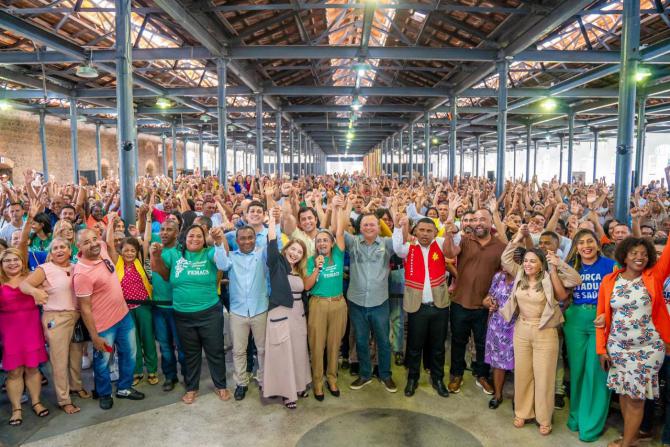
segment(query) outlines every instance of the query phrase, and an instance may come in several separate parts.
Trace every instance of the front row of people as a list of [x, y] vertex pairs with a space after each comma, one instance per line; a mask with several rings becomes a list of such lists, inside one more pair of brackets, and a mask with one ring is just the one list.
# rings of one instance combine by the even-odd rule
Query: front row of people
[[[160, 243], [150, 245], [152, 283], [170, 291], [174, 325], [184, 359], [185, 403], [193, 403], [198, 395], [203, 349], [218, 397], [225, 401], [233, 397], [227, 388], [222, 309], [217, 288], [217, 271], [229, 272], [230, 324], [233, 346], [235, 399], [242, 400], [248, 388], [247, 349], [251, 334], [258, 352], [258, 382], [265, 397], [281, 396], [286, 407], [293, 410], [311, 382], [316, 400], [324, 399], [324, 381], [330, 395], [340, 396], [337, 380], [338, 354], [349, 314], [352, 319], [361, 374], [350, 387], [358, 390], [372, 381], [369, 341], [371, 331], [377, 343], [380, 378], [388, 392], [397, 391], [390, 373], [388, 289], [373, 289], [388, 282], [389, 258], [394, 254], [404, 259], [405, 283], [403, 306], [408, 316], [405, 396], [415, 395], [423, 360], [428, 359], [431, 384], [440, 396], [447, 397], [452, 386], [461, 387], [453, 370], [449, 388], [444, 383], [445, 347], [450, 308], [446, 266], [447, 258], [456, 258], [460, 268], [468, 263], [464, 253], [475, 238], [456, 242], [449, 231], [440, 239], [433, 219], [419, 219], [411, 229], [409, 218], [397, 216], [392, 238], [380, 238], [376, 216], [361, 215], [359, 236], [347, 234], [348, 212], [340, 198], [334, 200], [333, 231], [321, 230], [315, 237], [315, 256], [308, 256], [309, 248], [300, 238], [281, 243], [278, 208], [270, 212], [266, 234], [258, 235], [252, 226], [237, 228], [233, 250], [220, 227], [207, 232], [197, 224], [186, 229], [184, 243], [177, 246], [168, 236], [171, 220], [163, 223]], [[619, 395], [625, 424], [623, 437], [613, 445], [629, 446], [636, 440], [645, 400], [659, 396], [658, 375], [665, 358], [665, 344], [670, 342], [670, 317], [663, 296], [664, 282], [670, 275], [670, 247], [659, 255], [647, 239], [629, 238], [619, 243], [614, 254], [619, 268], [601, 254], [596, 234], [586, 229], [577, 232], [566, 264], [552, 250], [523, 249], [524, 225], [504, 250], [483, 304], [491, 313], [483, 356], [493, 368], [492, 409], [501, 404], [505, 372], [514, 369], [515, 428], [534, 418], [544, 436], [552, 432], [555, 373], [559, 352], [558, 328], [565, 320], [564, 331], [571, 371], [571, 405], [568, 426], [585, 441], [596, 440], [604, 428], [611, 389]], [[69, 414], [80, 410], [70, 399], [71, 391], [85, 397], [80, 371], [82, 346], [71, 341], [79, 317], [89, 331], [94, 348], [95, 389], [104, 410], [113, 405], [109, 368], [111, 352], [116, 349], [120, 363], [116, 398], [141, 399], [145, 396], [133, 388], [144, 343], [136, 333], [143, 317], [128, 312], [129, 289], [137, 301], [150, 298], [152, 291], [142, 262], [135, 262], [138, 251], [122, 249], [116, 265], [97, 231], [83, 230], [77, 234], [78, 263], [71, 265], [71, 243], [57, 237], [50, 245], [50, 260], [28, 276], [22, 252], [11, 248], [0, 253], [0, 331], [3, 347], [3, 368], [9, 371], [7, 389], [12, 407], [11, 426], [22, 423], [20, 398], [27, 386], [35, 413], [42, 417], [49, 413], [40, 400], [40, 363], [47, 361], [47, 341], [59, 406]], [[348, 251], [352, 265], [348, 307], [343, 295], [344, 253]], [[177, 368], [165, 380], [174, 387]], [[161, 353], [175, 349], [160, 342]], [[490, 243], [487, 238], [479, 247], [482, 251]], [[43, 306], [41, 321], [38, 306]]]

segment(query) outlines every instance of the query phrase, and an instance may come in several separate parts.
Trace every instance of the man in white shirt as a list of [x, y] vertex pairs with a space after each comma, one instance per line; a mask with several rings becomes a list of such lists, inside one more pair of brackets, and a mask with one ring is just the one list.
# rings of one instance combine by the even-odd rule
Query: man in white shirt
[[408, 377], [405, 392], [406, 397], [412, 397], [418, 385], [421, 369], [422, 352], [427, 344], [430, 348], [429, 363], [425, 367], [430, 368], [431, 384], [440, 396], [448, 398], [449, 392], [444, 383], [445, 345], [449, 316], [449, 295], [446, 280], [446, 262], [444, 254], [444, 238], [436, 238], [438, 229], [431, 218], [423, 218], [416, 223], [413, 232], [417, 243], [407, 243], [409, 231], [409, 219], [405, 216], [398, 220], [393, 233], [393, 249], [399, 257], [405, 259], [405, 286], [403, 308], [408, 314], [408, 328], [406, 362]]

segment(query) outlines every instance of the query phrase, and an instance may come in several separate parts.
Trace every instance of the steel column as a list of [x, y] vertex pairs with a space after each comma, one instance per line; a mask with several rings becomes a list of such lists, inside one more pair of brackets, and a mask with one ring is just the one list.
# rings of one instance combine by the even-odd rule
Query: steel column
[[[480, 142], [481, 134], [476, 134], [475, 138], [475, 142], [476, 162], [476, 176], [479, 176], [479, 168], [480, 148]], [[484, 171], [484, 177], [486, 173]]]
[[429, 185], [430, 159], [430, 143], [431, 145], [430, 136], [430, 117], [429, 112], [425, 112], [424, 115], [425, 124], [424, 127], [424, 144], [425, 142], [424, 151], [424, 163], [423, 170], [424, 182]]
[[506, 128], [507, 122], [507, 83], [509, 63], [506, 59], [497, 63], [498, 73], [498, 111], [497, 134], [497, 155], [496, 178], [496, 194], [499, 198], [504, 191], [505, 181], [504, 175], [505, 171]]
[[448, 175], [449, 181], [453, 183], [455, 172], [456, 149], [457, 127], [457, 97], [453, 95], [450, 99], [450, 112], [451, 116], [449, 132], [449, 138]]
[[119, 169], [121, 208], [121, 215], [126, 220], [126, 225], [135, 224], [136, 219], [135, 206], [135, 181], [136, 175], [133, 157], [133, 142], [135, 138], [135, 122], [133, 104], [132, 48], [131, 29], [131, 0], [115, 0], [116, 48], [116, 86], [117, 108], [117, 126], [119, 150]]
[[79, 175], [78, 152], [78, 145], [77, 114], [76, 101], [73, 97], [70, 100], [70, 120], [71, 142], [71, 152], [73, 160], [73, 181], [75, 185], [79, 183]]
[[162, 175], [167, 176], [167, 165], [166, 140], [166, 136], [163, 132], [163, 134], [161, 134], [161, 145], [162, 151], [161, 149], [162, 159]]
[[536, 174], [537, 162], [538, 142], [537, 138], [534, 142], [534, 150], [533, 169], [533, 176], [538, 175]]
[[198, 146], [199, 144], [198, 151], [198, 157], [199, 161], [198, 163], [200, 172], [200, 176], [204, 176], [204, 145], [202, 129], [199, 133]]
[[289, 165], [290, 177], [291, 179], [295, 176], [294, 163], [295, 136], [295, 130], [292, 124], [289, 129]]
[[413, 176], [414, 162], [414, 123], [409, 123], [409, 158], [408, 162], [409, 176], [409, 181], [411, 182]]
[[518, 142], [514, 141], [512, 147], [513, 145], [513, 168], [512, 177], [515, 182], [516, 179], [516, 163], [517, 153], [516, 149], [517, 147], [517, 143]]
[[276, 114], [276, 138], [275, 136], [276, 142], [277, 166], [277, 177], [279, 178], [283, 177], [284, 169], [282, 157], [282, 135], [281, 112], [277, 110]]
[[304, 174], [302, 172], [303, 170], [302, 158], [301, 154], [303, 146], [303, 136], [302, 132], [299, 132], [298, 135], [298, 174], [297, 172], [298, 177], [300, 177]]
[[530, 172], [530, 161], [531, 157], [530, 153], [531, 149], [531, 142], [532, 144], [531, 135], [532, 125], [528, 124], [526, 127], [526, 155], [525, 172], [526, 182], [529, 183], [531, 179]]
[[227, 77], [227, 60], [220, 58], [216, 60], [217, 68], [217, 113], [218, 135], [218, 146], [217, 150], [218, 156], [218, 175], [219, 181], [224, 187], [225, 191], [227, 188], [227, 105], [226, 101]]
[[646, 96], [644, 92], [643, 92], [638, 96], [637, 121], [637, 132], [636, 151], [635, 166], [634, 187], [640, 187], [643, 183], [644, 157], [645, 151], [646, 127]]
[[598, 146], [599, 134], [598, 130], [594, 128], [593, 130], [594, 138], [593, 153], [594, 151], [593, 158], [593, 183], [596, 183], [597, 177], [597, 172], [598, 150]]
[[563, 147], [564, 137], [562, 134], [559, 138], [559, 183], [562, 183], [563, 177], [562, 179], [563, 169]]
[[42, 171], [44, 182], [49, 182], [48, 164], [47, 151], [47, 146], [45, 124], [45, 111], [41, 110], [39, 114], [39, 137], [41, 146], [42, 160]]
[[183, 150], [182, 154], [183, 170], [184, 175], [186, 172], [188, 163], [186, 162], [188, 161], [187, 154], [187, 150], [188, 138], [184, 136], [183, 141]]
[[631, 164], [633, 141], [636, 89], [635, 79], [634, 75], [637, 69], [639, 57], [640, 25], [640, 0], [623, 0], [623, 24], [621, 50], [619, 93], [619, 105], [615, 186], [615, 218], [621, 222], [628, 222], [629, 216], [629, 202], [631, 186]]
[[[475, 154], [474, 150], [471, 150], [471, 177], [476, 177], [477, 175], [476, 171], [475, 170], [475, 166], [476, 162], [475, 158]], [[463, 146], [464, 142], [464, 140], [461, 140], [461, 146]]]
[[[97, 122], [96, 125], [96, 133], [95, 137], [96, 151], [96, 170], [97, 180], [102, 180], [102, 171], [101, 158], [102, 160], [101, 151], [101, 123]], [[164, 145], [164, 137], [163, 140], [163, 155], [165, 150]], [[164, 169], [164, 176], [166, 172]]]
[[395, 170], [396, 166], [395, 161], [395, 153], [396, 135], [391, 135], [391, 178], [393, 178], [393, 174], [395, 174]]
[[261, 94], [256, 94], [255, 98], [256, 108], [256, 148], [255, 152], [256, 156], [256, 168], [258, 172], [258, 175], [263, 175], [265, 172], [263, 142], [263, 99]]
[[574, 144], [574, 136], [575, 116], [574, 112], [568, 113], [568, 149], [567, 172], [567, 182], [572, 183], [573, 162]]
[[172, 176], [173, 182], [176, 182], [177, 174], [176, 157], [177, 159], [177, 144], [176, 127], [176, 123], [172, 122], [171, 130], [172, 142]]
[[465, 156], [463, 144], [462, 140], [461, 139], [460, 148], [460, 154], [459, 173], [459, 178], [462, 178], [464, 173], [464, 158]]
[[399, 141], [399, 167], [398, 180], [402, 179], [403, 171], [403, 132], [402, 129], [399, 133], [398, 137]]

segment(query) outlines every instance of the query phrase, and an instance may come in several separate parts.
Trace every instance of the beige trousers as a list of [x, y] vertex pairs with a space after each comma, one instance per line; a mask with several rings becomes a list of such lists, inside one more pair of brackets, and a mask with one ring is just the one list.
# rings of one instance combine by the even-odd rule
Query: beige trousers
[[327, 356], [327, 380], [329, 384], [336, 385], [337, 379], [338, 361], [341, 343], [346, 330], [347, 318], [347, 308], [346, 301], [342, 298], [335, 300], [315, 297], [309, 299], [308, 328], [308, 341], [311, 354], [312, 382], [317, 392], [322, 390], [324, 367], [324, 349]]
[[71, 341], [75, 325], [80, 316], [79, 311], [45, 311], [42, 316], [42, 322], [44, 334], [49, 347], [49, 356], [52, 367], [53, 380], [59, 406], [63, 406], [71, 403], [70, 390], [82, 390], [81, 369], [84, 343], [72, 343]]
[[249, 375], [246, 371], [247, 365], [247, 350], [249, 333], [252, 333], [257, 351], [258, 367], [256, 376], [260, 387], [262, 385], [264, 366], [265, 338], [267, 317], [267, 311], [252, 317], [243, 317], [230, 312], [230, 331], [233, 347], [234, 372], [233, 378], [237, 386], [248, 386], [249, 382]]
[[514, 381], [514, 390], [515, 416], [524, 419], [535, 419], [540, 425], [551, 426], [554, 406], [555, 377], [559, 350], [557, 328], [551, 328], [539, 329], [537, 322], [532, 322], [519, 318], [515, 324], [514, 333], [514, 354], [515, 358]]

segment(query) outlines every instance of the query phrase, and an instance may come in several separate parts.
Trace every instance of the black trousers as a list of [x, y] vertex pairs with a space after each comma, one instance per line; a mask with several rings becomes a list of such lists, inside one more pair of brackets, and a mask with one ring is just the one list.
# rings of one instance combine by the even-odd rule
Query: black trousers
[[449, 307], [443, 308], [422, 304], [417, 312], [408, 313], [408, 326], [406, 364], [408, 371], [408, 378], [419, 380], [420, 375], [422, 354], [427, 346], [431, 347], [429, 353], [423, 353], [424, 366], [430, 369], [432, 379], [437, 380], [442, 380], [444, 376], [445, 352], [445, 344], [449, 321]]
[[485, 345], [488, 317], [488, 309], [467, 309], [456, 303], [451, 303], [451, 331], [452, 335], [451, 350], [451, 363], [450, 372], [451, 376], [463, 376], [466, 367], [465, 358], [466, 347], [471, 333], [473, 334], [476, 351], [476, 363], [473, 362], [473, 372], [476, 377], [488, 377], [490, 370], [489, 365], [485, 363]]
[[198, 391], [202, 362], [202, 354], [203, 348], [206, 356], [211, 377], [216, 388], [221, 389], [226, 388], [226, 378], [225, 351], [223, 337], [223, 320], [222, 305], [218, 303], [215, 305], [202, 311], [189, 313], [174, 312], [177, 332], [185, 356], [186, 366], [185, 384], [187, 391]]

